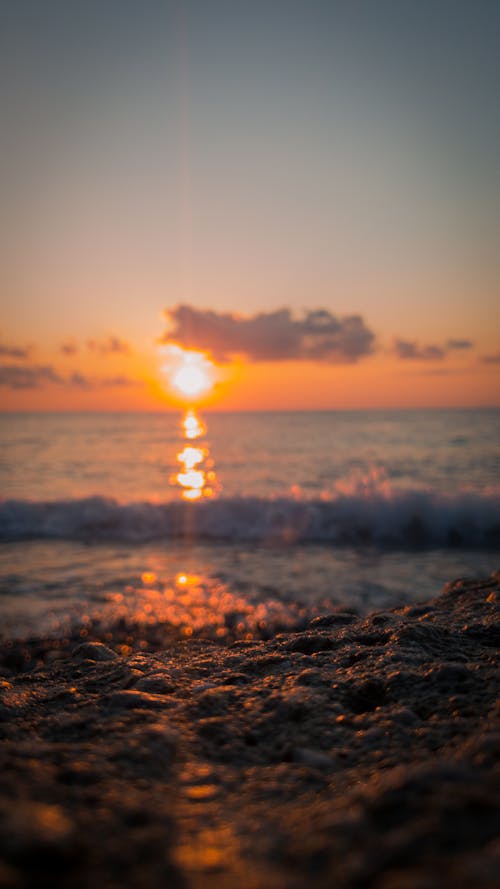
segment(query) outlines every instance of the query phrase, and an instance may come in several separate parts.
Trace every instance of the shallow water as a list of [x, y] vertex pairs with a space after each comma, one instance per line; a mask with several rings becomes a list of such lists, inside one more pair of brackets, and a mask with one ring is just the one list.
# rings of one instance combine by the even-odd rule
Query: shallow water
[[1, 452], [0, 555], [0, 615], [4, 633], [63, 633], [73, 623], [84, 626], [86, 619], [169, 621], [184, 635], [206, 631], [224, 638], [224, 629], [236, 621], [243, 635], [264, 633], [340, 605], [366, 610], [388, 607], [433, 596], [446, 582], [460, 576], [484, 576], [499, 567], [498, 549], [500, 522], [499, 467], [500, 411], [380, 412], [205, 415], [207, 430], [200, 443], [218, 484], [203, 502], [183, 503], [176, 456], [184, 445], [178, 415], [3, 415], [0, 419]]

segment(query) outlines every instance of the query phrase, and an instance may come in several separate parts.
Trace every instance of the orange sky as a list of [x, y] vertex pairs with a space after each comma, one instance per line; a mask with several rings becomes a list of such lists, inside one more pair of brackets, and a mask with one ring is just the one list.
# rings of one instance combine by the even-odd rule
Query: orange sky
[[[434, 362], [399, 359], [385, 352], [366, 357], [354, 364], [328, 365], [308, 361], [240, 362], [224, 365], [213, 391], [196, 401], [207, 410], [258, 410], [399, 408], [453, 406], [487, 406], [500, 404], [500, 364], [485, 364], [468, 350], [465, 354]], [[40, 381], [37, 388], [4, 388], [0, 390], [0, 406], [3, 411], [149, 411], [178, 409], [185, 401], [181, 395], [172, 391], [162, 370], [162, 359], [155, 345], [147, 351], [132, 349], [125, 354], [97, 355], [85, 348], [70, 357], [33, 350], [29, 364], [36, 368], [53, 367], [62, 382]], [[25, 367], [26, 361], [11, 359], [9, 366]], [[70, 380], [75, 373], [80, 375], [74, 383]]]
[[[227, 410], [499, 405], [500, 401], [499, 232], [500, 224], [498, 94], [500, 58], [495, 40], [500, 16], [498, 4], [487, 4], [479, 16], [474, 3], [413, 4], [410, 17], [392, 0], [351, 4], [334, 0], [284, 4], [211, 2], [78, 4], [61, 15], [56, 3], [40, 12], [39, 0], [9, 4], [3, 15], [0, 172], [3, 217], [0, 221], [0, 410], [167, 410], [179, 407], [162, 378], [158, 345], [166, 333], [165, 309], [174, 313], [174, 343], [211, 351], [217, 363], [229, 359], [224, 380], [207, 400], [207, 408]], [[233, 353], [246, 357], [236, 365], [230, 364]]]

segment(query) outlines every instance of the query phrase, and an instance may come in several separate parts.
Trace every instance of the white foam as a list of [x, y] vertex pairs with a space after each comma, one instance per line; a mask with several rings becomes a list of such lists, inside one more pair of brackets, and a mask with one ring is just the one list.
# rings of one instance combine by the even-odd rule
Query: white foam
[[372, 491], [340, 493], [329, 499], [306, 500], [286, 497], [273, 499], [251, 498], [228, 498], [200, 503], [120, 502], [102, 497], [54, 501], [7, 500], [0, 503], [0, 539], [4, 541], [35, 539], [57, 539], [82, 540], [92, 543], [109, 540], [146, 542], [162, 539], [182, 539], [271, 542], [275, 543], [318, 542], [334, 545], [372, 545], [384, 547], [422, 546], [427, 547], [458, 546], [495, 548], [500, 542], [500, 495], [496, 492], [482, 494], [467, 492], [445, 495], [427, 491]]

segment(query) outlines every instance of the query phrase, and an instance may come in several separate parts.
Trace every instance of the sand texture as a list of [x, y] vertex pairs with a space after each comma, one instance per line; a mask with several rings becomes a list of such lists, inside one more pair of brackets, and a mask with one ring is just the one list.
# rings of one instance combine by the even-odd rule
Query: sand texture
[[361, 617], [344, 610], [313, 620], [307, 628], [262, 641], [239, 641], [227, 646], [200, 639], [172, 643], [164, 650], [124, 652], [95, 640], [68, 643], [56, 651], [41, 640], [1, 646], [0, 886], [10, 887], [173, 889], [177, 887], [243, 889], [494, 889], [500, 872], [500, 823], [498, 669], [500, 574], [487, 581], [453, 583], [432, 602]]

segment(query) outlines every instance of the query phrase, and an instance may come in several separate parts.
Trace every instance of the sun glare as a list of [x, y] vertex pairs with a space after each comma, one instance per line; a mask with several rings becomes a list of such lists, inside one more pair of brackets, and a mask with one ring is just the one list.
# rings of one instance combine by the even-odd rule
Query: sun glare
[[206, 394], [214, 387], [214, 365], [203, 352], [184, 349], [174, 344], [170, 344], [162, 348], [162, 354], [166, 355], [167, 361], [162, 369], [167, 376], [172, 387], [185, 401], [192, 401]]
[[189, 440], [194, 440], [199, 438], [205, 434], [205, 427], [193, 411], [189, 410], [182, 419], [182, 426], [184, 433], [184, 437]]
[[172, 379], [172, 385], [184, 395], [190, 397], [195, 397], [203, 393], [209, 389], [211, 385], [206, 372], [202, 367], [186, 365], [178, 370], [174, 375]]
[[185, 446], [182, 452], [177, 455], [177, 459], [185, 466], [186, 470], [191, 470], [204, 459], [205, 453], [203, 449], [189, 446]]

